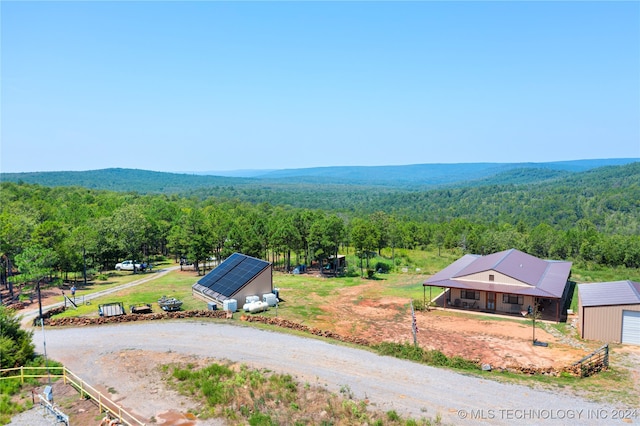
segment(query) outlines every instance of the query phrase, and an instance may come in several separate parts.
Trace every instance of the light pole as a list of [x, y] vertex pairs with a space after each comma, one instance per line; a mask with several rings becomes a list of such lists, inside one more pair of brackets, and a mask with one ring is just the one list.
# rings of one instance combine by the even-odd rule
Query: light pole
[[86, 290], [87, 282], [87, 278], [86, 259], [86, 250], [83, 246], [83, 276], [84, 286]]
[[533, 333], [532, 342], [535, 346], [536, 341], [535, 334], [535, 321], [536, 313], [535, 304], [535, 300], [533, 309], [531, 305], [528, 306], [527, 314], [532, 317]]
[[528, 316], [532, 318], [533, 332], [532, 341], [533, 345], [536, 345], [535, 330], [535, 319], [536, 315], [535, 308], [535, 300], [534, 303], [534, 308], [530, 305], [528, 305], [527, 311], [521, 311], [521, 313], [524, 317]]
[[[37, 287], [39, 310], [39, 316], [43, 337], [43, 341], [44, 357], [45, 365], [47, 372], [49, 386], [51, 386], [51, 375], [49, 369], [46, 348], [46, 341], [45, 336], [44, 321], [42, 309], [41, 292], [41, 286], [40, 279], [38, 279], [37, 283]], [[53, 394], [51, 391], [50, 396], [50, 402], [53, 403]]]

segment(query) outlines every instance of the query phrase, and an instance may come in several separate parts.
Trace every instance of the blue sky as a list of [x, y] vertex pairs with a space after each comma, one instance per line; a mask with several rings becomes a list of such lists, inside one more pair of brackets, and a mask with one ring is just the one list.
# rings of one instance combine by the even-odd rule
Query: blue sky
[[10, 172], [98, 169], [116, 167], [164, 171], [213, 171], [247, 169], [277, 169], [328, 166], [490, 162], [537, 162], [597, 158], [640, 157], [640, 2], [38, 2], [1, 2], [1, 171]]

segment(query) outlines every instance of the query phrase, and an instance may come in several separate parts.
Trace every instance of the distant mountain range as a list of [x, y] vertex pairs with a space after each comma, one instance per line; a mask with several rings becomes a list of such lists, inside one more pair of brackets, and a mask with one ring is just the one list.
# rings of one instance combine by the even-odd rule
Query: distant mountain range
[[76, 186], [117, 191], [131, 191], [145, 193], [183, 193], [205, 188], [218, 187], [252, 187], [300, 185], [344, 185], [366, 187], [381, 187], [404, 190], [432, 189], [440, 187], [475, 186], [498, 184], [518, 184], [542, 182], [606, 166], [619, 166], [640, 161], [640, 157], [619, 159], [598, 159], [537, 163], [468, 163], [446, 164], [420, 164], [400, 166], [346, 166], [275, 170], [250, 170], [226, 172], [171, 173], [119, 168], [85, 171], [32, 172], [26, 173], [0, 173], [0, 181], [32, 183], [47, 186]]
[[640, 158], [623, 158], [621, 159], [596, 159], [550, 162], [536, 163], [532, 162], [522, 163], [444, 163], [422, 164], [391, 166], [334, 166], [294, 169], [268, 170], [243, 170], [199, 172], [186, 172], [192, 174], [231, 177], [244, 177], [264, 179], [274, 179], [306, 177], [322, 177], [350, 181], [369, 181], [373, 179], [377, 181], [421, 181], [425, 184], [430, 185], [445, 182], [449, 183], [464, 180], [483, 178], [510, 170], [517, 169], [547, 169], [561, 171], [578, 172], [611, 165], [622, 165], [640, 161]]

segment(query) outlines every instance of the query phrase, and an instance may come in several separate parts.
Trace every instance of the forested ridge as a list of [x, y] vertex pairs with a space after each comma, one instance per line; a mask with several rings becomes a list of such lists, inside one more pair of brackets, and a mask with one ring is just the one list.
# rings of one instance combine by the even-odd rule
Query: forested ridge
[[[515, 169], [504, 172], [509, 178], [529, 183], [494, 183], [495, 176], [486, 184], [475, 182], [465, 187], [452, 186], [429, 190], [357, 186], [353, 185], [273, 184], [266, 181], [218, 186], [191, 190], [183, 194], [166, 194], [108, 191], [75, 186], [45, 186], [20, 182], [1, 182], [0, 245], [4, 263], [8, 259], [18, 266], [47, 261], [50, 267], [63, 272], [82, 271], [83, 254], [94, 271], [108, 268], [124, 258], [144, 259], [157, 254], [184, 256], [197, 263], [211, 256], [224, 257], [235, 251], [288, 264], [294, 256], [304, 262], [329, 257], [347, 244], [367, 259], [382, 248], [458, 248], [464, 252], [485, 253], [516, 248], [543, 258], [567, 259], [577, 262], [640, 268], [640, 162], [621, 166], [609, 166], [577, 173], [531, 169]], [[535, 183], [531, 183], [528, 174], [537, 175]]]
[[[170, 173], [145, 170], [116, 168], [97, 170], [14, 173], [0, 173], [0, 181], [34, 183], [49, 186], [79, 186], [96, 189], [104, 189], [122, 192], [155, 193], [171, 194], [206, 188], [226, 188], [230, 186], [247, 190], [258, 190], [266, 186], [286, 192], [300, 190], [306, 186], [325, 186], [329, 188], [347, 188], [368, 191], [374, 188], [381, 190], [422, 191], [445, 186], [463, 187], [494, 184], [518, 184], [539, 182], [553, 178], [606, 166], [618, 166], [640, 161], [632, 158], [581, 160], [539, 163], [483, 163], [419, 164], [395, 166], [338, 166], [268, 171], [251, 171], [250, 177], [227, 177], [223, 174], [217, 176], [215, 172], [203, 173]], [[235, 172], [228, 172], [235, 176]]]

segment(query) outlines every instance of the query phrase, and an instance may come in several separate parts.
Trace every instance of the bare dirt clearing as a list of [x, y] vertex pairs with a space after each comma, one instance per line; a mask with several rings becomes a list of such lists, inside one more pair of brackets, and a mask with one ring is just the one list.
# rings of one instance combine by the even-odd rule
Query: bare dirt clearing
[[[417, 339], [420, 346], [426, 349], [436, 349], [448, 356], [457, 356], [505, 368], [511, 365], [560, 368], [581, 359], [588, 351], [561, 342], [559, 338], [541, 329], [547, 325], [536, 323], [536, 340], [549, 343], [549, 347], [533, 346], [532, 341], [533, 330], [531, 323], [482, 314], [478, 315], [438, 309], [429, 311], [416, 311], [416, 318], [419, 331]], [[344, 335], [356, 335], [373, 343], [386, 342], [413, 342], [410, 308], [410, 300], [385, 296], [381, 298], [373, 298], [369, 295], [375, 292], [379, 284], [374, 281], [365, 281], [363, 285], [339, 289], [339, 294], [330, 298], [329, 304], [325, 297], [317, 297], [316, 301], [324, 313], [319, 316], [320, 323], [314, 326], [331, 330]]]

